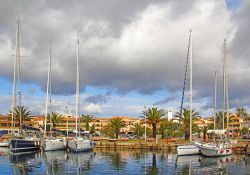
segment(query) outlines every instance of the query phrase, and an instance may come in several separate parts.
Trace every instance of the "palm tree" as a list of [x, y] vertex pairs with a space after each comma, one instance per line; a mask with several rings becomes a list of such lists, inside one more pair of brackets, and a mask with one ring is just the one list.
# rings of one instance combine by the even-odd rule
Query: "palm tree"
[[210, 125], [204, 126], [202, 127], [200, 131], [203, 133], [203, 139], [205, 142], [206, 134], [207, 136], [207, 132], [209, 129], [213, 129], [213, 124], [208, 124]]
[[153, 108], [149, 108], [143, 111], [143, 115], [146, 117], [148, 124], [149, 122], [152, 126], [153, 136], [156, 140], [156, 128], [158, 124], [162, 121], [162, 117], [165, 116], [166, 112], [162, 109], [158, 109], [157, 107], [151, 107]]
[[113, 117], [109, 122], [111, 127], [113, 130], [115, 134], [116, 139], [118, 139], [118, 138], [120, 131], [121, 128], [125, 127], [125, 123], [122, 118], [118, 117]]
[[[223, 113], [224, 112], [220, 111], [216, 113], [216, 117], [215, 122], [216, 120], [216, 128], [219, 129], [223, 129]], [[224, 127], [225, 127], [227, 120], [227, 115], [225, 111], [224, 113]], [[234, 116], [229, 116], [229, 123], [232, 121], [232, 117]], [[229, 113], [228, 115], [230, 115]]]
[[111, 123], [108, 124], [102, 128], [101, 132], [103, 132], [101, 133], [112, 138], [115, 138], [113, 129], [111, 125], [109, 124]]
[[246, 118], [248, 115], [246, 108], [242, 107], [240, 107], [236, 109], [236, 114], [242, 118]]
[[95, 124], [93, 124], [90, 128], [90, 134], [94, 134], [96, 130], [95, 128]]
[[139, 123], [135, 123], [133, 126], [132, 131], [136, 134], [138, 139], [140, 139], [140, 136], [142, 136], [144, 131], [144, 127]]
[[216, 124], [216, 128], [218, 129], [222, 129], [223, 127], [223, 113], [224, 112], [220, 111], [216, 113], [216, 120], [215, 118]]
[[[15, 120], [18, 120], [19, 124], [20, 127], [20, 116], [21, 118], [21, 123], [23, 124], [25, 120], [30, 120], [29, 115], [30, 117], [31, 113], [28, 109], [29, 108], [25, 108], [24, 106], [16, 106], [13, 111], [13, 113]], [[10, 110], [8, 115], [12, 115], [12, 110]]]
[[85, 123], [85, 127], [86, 131], [89, 131], [89, 122], [90, 124], [93, 120], [93, 115], [86, 114], [88, 115], [83, 115], [81, 116], [81, 120]]
[[[185, 140], [188, 140], [189, 139], [190, 131], [190, 110], [186, 109], [183, 109], [183, 113], [182, 114], [179, 112], [176, 113], [175, 116], [179, 121], [183, 125], [184, 129]], [[200, 119], [199, 113], [194, 110], [192, 110], [192, 126], [196, 125], [194, 123], [199, 117]], [[192, 127], [193, 129], [196, 127]]]
[[53, 129], [55, 127], [62, 122], [62, 115], [56, 112], [52, 112], [50, 115], [52, 124], [53, 124]]
[[162, 135], [162, 139], [164, 139], [165, 133], [165, 132], [168, 128], [168, 121], [166, 120], [162, 120], [161, 124], [160, 122], [160, 128], [159, 126], [158, 130], [161, 134]]

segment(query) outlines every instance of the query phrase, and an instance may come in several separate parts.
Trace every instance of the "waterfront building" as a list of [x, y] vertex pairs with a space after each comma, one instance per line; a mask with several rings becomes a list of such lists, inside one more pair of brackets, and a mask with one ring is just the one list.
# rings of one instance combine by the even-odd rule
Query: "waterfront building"
[[[11, 116], [5, 115], [0, 115], [0, 130], [6, 130], [11, 131], [12, 127], [11, 129], [12, 118]], [[31, 116], [29, 120], [25, 120], [24, 123], [24, 125], [31, 126], [35, 125], [34, 124], [34, 122], [32, 118], [31, 119]], [[15, 120], [14, 121], [14, 126], [13, 124], [14, 128], [12, 128], [16, 131], [20, 130], [19, 129], [19, 121]]]
[[[67, 114], [62, 116], [62, 121], [54, 128], [62, 131], [66, 131], [68, 126], [68, 130], [71, 132], [75, 130], [75, 126], [76, 122], [75, 121], [75, 117]], [[144, 123], [144, 118], [143, 121], [139, 118], [134, 117], [122, 116], [112, 116], [114, 117], [118, 117], [122, 118], [125, 123], [125, 128], [124, 126], [121, 130], [122, 133], [130, 133], [132, 132], [132, 128], [135, 123]], [[104, 127], [108, 125], [109, 122], [112, 117], [97, 117], [99, 118], [94, 118], [93, 122], [90, 122], [89, 125], [91, 128], [94, 124], [96, 132], [100, 132]], [[44, 121], [44, 117], [42, 116], [36, 116], [32, 118], [36, 121], [36, 127], [40, 127], [43, 126]], [[81, 119], [79, 123], [80, 128], [84, 130], [85, 128], [85, 123], [81, 122]]]

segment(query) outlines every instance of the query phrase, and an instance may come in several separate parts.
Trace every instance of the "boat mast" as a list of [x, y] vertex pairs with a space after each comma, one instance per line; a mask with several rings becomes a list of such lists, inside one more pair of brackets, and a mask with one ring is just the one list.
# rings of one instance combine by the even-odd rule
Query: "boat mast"
[[217, 71], [215, 71], [215, 79], [214, 94], [214, 131], [215, 129], [216, 123], [216, 119], [217, 105]]
[[226, 99], [226, 53], [225, 55], [226, 51], [226, 41], [224, 38], [223, 51], [223, 108], [222, 106], [223, 119], [222, 124], [223, 122], [223, 129], [225, 129], [224, 118], [225, 120], [225, 107], [226, 103], [225, 105]]
[[190, 29], [190, 144], [192, 141], [192, 32]]
[[[78, 130], [78, 123], [79, 113], [80, 99], [79, 92], [80, 86], [79, 71], [79, 37], [77, 37], [77, 67], [76, 82], [76, 136], [77, 138], [77, 132], [79, 132]], [[78, 134], [79, 135], [81, 133]]]
[[51, 69], [52, 63], [51, 65], [52, 59], [52, 54], [51, 47], [52, 43], [51, 45], [51, 39], [50, 42], [50, 63], [49, 67], [50, 71], [49, 74], [50, 72], [49, 81], [49, 104], [48, 108], [50, 112], [49, 114], [51, 115], [49, 115], [50, 119], [50, 133], [52, 134], [51, 130], [52, 131], [53, 124], [52, 119], [52, 114], [51, 107], [52, 99], [51, 101], [52, 97], [51, 99], [52, 94], [51, 85], [52, 87], [51, 78]]
[[20, 78], [21, 67], [20, 64], [20, 42], [19, 38], [20, 32], [20, 20], [18, 12], [17, 13], [17, 25], [16, 42], [16, 54], [17, 68], [18, 90], [18, 102], [19, 118], [19, 133], [22, 134], [22, 120], [21, 103], [21, 95]]
[[48, 107], [49, 93], [52, 93], [48, 91], [52, 89], [49, 87], [51, 87], [50, 83], [51, 85], [51, 80], [50, 82], [51, 76], [50, 77], [51, 71], [51, 41], [50, 39], [50, 43], [49, 56], [49, 61], [48, 68], [47, 87], [46, 97], [45, 108], [45, 126], [44, 133], [44, 137], [46, 137], [47, 125], [48, 111]]
[[12, 137], [14, 132], [14, 130], [13, 132], [15, 126], [14, 121], [14, 112], [16, 105], [16, 70], [18, 61], [19, 45], [19, 17], [18, 10], [17, 12], [17, 21], [16, 38], [16, 44], [15, 53], [16, 51], [15, 56], [14, 66], [13, 75], [13, 79], [12, 96], [12, 116], [11, 131]]
[[226, 93], [225, 91], [226, 97], [226, 107], [227, 123], [227, 130], [229, 126], [229, 106], [228, 91], [228, 73], [227, 60], [227, 56], [226, 52], [227, 54], [226, 40], [225, 38], [224, 43], [224, 49], [225, 65], [225, 89]]
[[[229, 108], [228, 95], [228, 85], [227, 64], [226, 49], [227, 49], [226, 40], [227, 39], [224, 39], [223, 50], [223, 104], [222, 108], [223, 118], [223, 129], [225, 129], [225, 124], [224, 119], [225, 121], [225, 114], [227, 118], [227, 126], [226, 128], [228, 129], [229, 118], [228, 113]], [[225, 110], [226, 108], [226, 112]]]

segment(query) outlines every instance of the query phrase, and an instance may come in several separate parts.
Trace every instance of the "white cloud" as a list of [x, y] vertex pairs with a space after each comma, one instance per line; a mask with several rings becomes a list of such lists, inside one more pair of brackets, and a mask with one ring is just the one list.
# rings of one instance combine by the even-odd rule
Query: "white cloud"
[[[22, 59], [22, 71], [21, 78], [23, 83], [32, 82], [45, 89], [48, 62], [47, 61], [50, 35], [52, 37], [53, 47], [52, 74], [52, 92], [59, 94], [75, 94], [75, 57], [76, 53], [75, 42], [77, 30], [79, 32], [81, 46], [80, 50], [81, 66], [81, 90], [88, 85], [92, 86], [110, 89], [122, 94], [133, 92], [151, 95], [158, 91], [163, 89], [171, 93], [178, 94], [182, 87], [189, 28], [193, 28], [194, 59], [193, 86], [198, 98], [210, 100], [212, 95], [214, 69], [222, 69], [217, 66], [222, 54], [221, 49], [224, 37], [228, 39], [229, 48], [230, 63], [229, 61], [230, 89], [230, 97], [235, 97], [243, 94], [249, 96], [249, 84], [246, 72], [249, 72], [248, 65], [249, 46], [248, 31], [249, 3], [244, 3], [244, 8], [240, 8], [236, 13], [228, 10], [224, 1], [212, 0], [208, 1], [188, 0], [181, 1], [134, 1], [130, 3], [124, 3], [120, 1], [112, 1], [102, 4], [98, 1], [67, 2], [63, 2], [59, 5], [49, 1], [26, 4], [20, 2], [20, 11], [22, 31], [21, 36], [23, 49], [28, 58]], [[0, 77], [7, 77], [11, 81], [13, 60], [10, 56], [15, 44], [15, 7], [12, 3], [0, 5], [0, 23], [3, 24], [0, 31], [0, 44], [4, 46], [0, 48], [0, 57], [1, 73]], [[86, 111], [101, 113], [106, 112], [104, 105], [83, 104]], [[62, 111], [67, 103], [67, 97], [61, 96], [54, 105], [57, 110]], [[136, 114], [140, 107], [151, 103], [143, 100], [133, 106], [128, 105], [127, 111], [133, 110]], [[124, 103], [118, 102], [114, 104], [107, 104], [116, 106], [116, 111], [109, 110], [109, 112], [120, 113], [119, 108]], [[176, 109], [170, 104], [179, 104], [179, 99], [173, 99], [168, 105]], [[153, 99], [151, 104], [166, 98], [164, 93], [161, 99]], [[41, 105], [43, 99], [37, 102]], [[202, 102], [203, 107], [208, 103]], [[238, 53], [239, 59], [234, 56]], [[71, 103], [73, 110], [75, 104]]]
[[89, 104], [88, 104], [84, 106], [83, 105], [83, 109], [84, 113], [91, 114], [100, 114], [102, 111], [102, 109], [100, 105], [91, 103]]

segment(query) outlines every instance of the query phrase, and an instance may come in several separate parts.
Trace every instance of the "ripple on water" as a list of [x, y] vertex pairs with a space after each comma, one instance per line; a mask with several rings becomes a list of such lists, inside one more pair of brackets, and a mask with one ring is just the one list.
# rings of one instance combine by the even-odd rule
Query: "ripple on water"
[[62, 151], [44, 152], [20, 155], [9, 154], [7, 149], [4, 150], [0, 147], [0, 169], [1, 175], [18, 174], [32, 174], [36, 175], [49, 174], [57, 175], [70, 174], [99, 174], [103, 175], [118, 174], [124, 175], [137, 174], [196, 174], [200, 175], [207, 174], [234, 174], [232, 175], [250, 174], [248, 166], [250, 162], [250, 158], [244, 158], [244, 156], [230, 156], [218, 158], [208, 158], [200, 156], [191, 156], [177, 157], [177, 155], [164, 152], [146, 152], [139, 150], [128, 151], [120, 150], [97, 150], [94, 152], [81, 153], [75, 154]]

